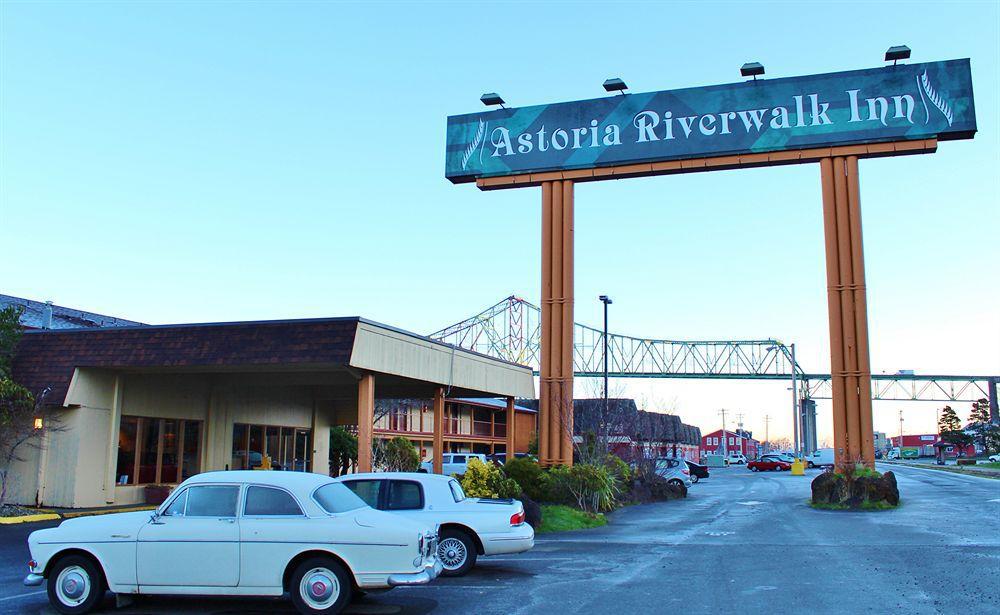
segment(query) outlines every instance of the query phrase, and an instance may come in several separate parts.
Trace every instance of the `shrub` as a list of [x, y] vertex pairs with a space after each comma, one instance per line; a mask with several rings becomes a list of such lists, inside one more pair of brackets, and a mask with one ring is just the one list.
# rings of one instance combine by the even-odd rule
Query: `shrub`
[[468, 497], [489, 498], [517, 498], [521, 493], [521, 488], [515, 480], [505, 477], [499, 468], [491, 463], [484, 464], [478, 458], [474, 458], [469, 461], [466, 472], [461, 479], [461, 484], [464, 492]]
[[539, 504], [529, 497], [522, 493], [520, 497], [525, 513], [525, 521], [535, 529], [537, 530], [541, 525], [543, 516], [541, 504]]
[[544, 471], [538, 463], [526, 458], [515, 458], [507, 461], [503, 468], [503, 473], [509, 478], [517, 482], [525, 494], [534, 500], [540, 500], [544, 499], [542, 489], [544, 478]]
[[387, 471], [414, 472], [418, 470], [420, 466], [420, 459], [418, 451], [408, 439], [401, 436], [396, 436], [385, 445], [383, 455], [382, 464]]
[[615, 479], [605, 467], [589, 464], [577, 464], [569, 468], [550, 471], [550, 476], [568, 492], [577, 506], [582, 510], [594, 513], [614, 509], [615, 500], [619, 493], [619, 488]]
[[626, 462], [616, 455], [612, 454], [607, 454], [605, 461], [605, 465], [610, 474], [616, 479], [621, 487], [627, 487], [631, 482], [633, 473], [632, 470]]

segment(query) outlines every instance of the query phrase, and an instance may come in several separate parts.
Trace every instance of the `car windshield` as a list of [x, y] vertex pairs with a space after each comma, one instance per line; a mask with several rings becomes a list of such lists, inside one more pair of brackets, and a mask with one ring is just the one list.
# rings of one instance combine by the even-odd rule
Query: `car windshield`
[[331, 514], [336, 514], [358, 509], [367, 506], [365, 502], [346, 486], [340, 483], [330, 483], [317, 489], [314, 493], [314, 499], [325, 511]]

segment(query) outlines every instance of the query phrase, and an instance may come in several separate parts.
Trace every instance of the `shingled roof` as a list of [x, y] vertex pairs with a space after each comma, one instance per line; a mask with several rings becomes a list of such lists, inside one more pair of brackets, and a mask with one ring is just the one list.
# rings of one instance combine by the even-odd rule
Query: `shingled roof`
[[18, 297], [0, 294], [0, 309], [10, 306], [22, 308], [20, 322], [23, 327], [30, 329], [65, 329], [103, 327], [132, 326], [141, 325], [142, 323], [117, 317], [100, 314]]
[[49, 403], [63, 404], [75, 368], [180, 368], [247, 367], [277, 365], [304, 366], [344, 365], [349, 362], [360, 317], [326, 319], [175, 325], [26, 331], [20, 340], [13, 366], [15, 379], [34, 392], [49, 388]]

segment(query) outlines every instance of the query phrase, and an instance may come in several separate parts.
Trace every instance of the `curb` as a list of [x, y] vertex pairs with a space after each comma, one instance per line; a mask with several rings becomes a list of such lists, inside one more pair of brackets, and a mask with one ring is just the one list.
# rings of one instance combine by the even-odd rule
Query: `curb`
[[903, 463], [896, 461], [881, 461], [881, 463], [903, 467], [914, 468], [914, 469], [935, 471], [982, 478], [1000, 480], [1000, 473], [997, 473], [973, 469], [975, 466], [963, 466], [959, 467], [953, 466], [939, 466], [927, 464]]
[[64, 519], [68, 519], [117, 513], [134, 512], [156, 509], [156, 506], [132, 506], [128, 507], [58, 513], [54, 511], [45, 509], [37, 509], [39, 512], [35, 514], [25, 515], [14, 517], [0, 517], [0, 525], [10, 525]]
[[40, 513], [38, 514], [26, 515], [14, 517], [0, 517], [0, 525], [11, 525], [23, 523], [46, 521], [60, 519], [60, 515], [53, 513]]

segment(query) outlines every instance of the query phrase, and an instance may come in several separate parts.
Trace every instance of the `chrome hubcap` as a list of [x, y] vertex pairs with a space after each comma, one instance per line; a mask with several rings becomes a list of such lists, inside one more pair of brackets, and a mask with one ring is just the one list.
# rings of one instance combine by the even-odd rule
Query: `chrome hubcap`
[[62, 570], [57, 577], [55, 586], [57, 595], [61, 603], [70, 606], [76, 606], [86, 600], [90, 593], [90, 589], [91, 585], [88, 573], [81, 566], [71, 566]]
[[304, 575], [300, 584], [300, 596], [310, 607], [320, 610], [326, 608], [336, 601], [340, 593], [340, 585], [335, 574], [324, 568], [314, 568]]
[[448, 538], [440, 542], [438, 549], [438, 556], [445, 569], [454, 570], [460, 568], [466, 560], [468, 554], [465, 545], [462, 541], [455, 538]]

